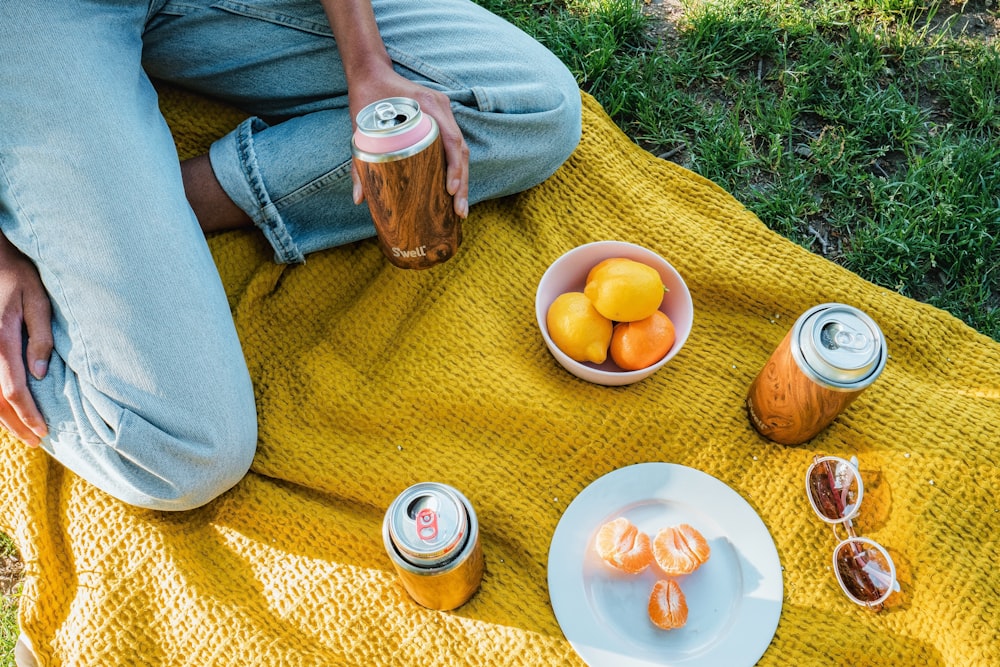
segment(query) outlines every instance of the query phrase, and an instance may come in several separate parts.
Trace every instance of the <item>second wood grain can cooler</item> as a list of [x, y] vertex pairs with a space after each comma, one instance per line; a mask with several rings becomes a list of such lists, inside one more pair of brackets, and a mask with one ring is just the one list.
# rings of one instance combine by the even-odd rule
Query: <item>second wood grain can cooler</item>
[[838, 303], [829, 303], [816, 306], [802, 314], [773, 353], [751, 385], [746, 398], [746, 406], [750, 420], [758, 432], [773, 441], [788, 445], [802, 444], [814, 437], [827, 426], [863, 392], [882, 372], [888, 356], [883, 332], [871, 317], [855, 307]]

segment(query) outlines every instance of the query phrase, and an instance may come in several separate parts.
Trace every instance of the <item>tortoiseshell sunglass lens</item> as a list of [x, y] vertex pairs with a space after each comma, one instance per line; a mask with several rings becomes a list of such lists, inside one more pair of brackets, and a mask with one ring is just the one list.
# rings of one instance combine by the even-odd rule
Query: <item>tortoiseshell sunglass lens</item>
[[834, 558], [836, 575], [845, 591], [857, 601], [867, 605], [878, 605], [885, 599], [894, 587], [894, 567], [886, 552], [875, 543], [864, 538], [852, 538], [841, 543], [835, 553]]
[[849, 463], [830, 460], [822, 460], [811, 467], [808, 479], [808, 490], [816, 511], [830, 521], [840, 521], [851, 516], [857, 506], [858, 478]]

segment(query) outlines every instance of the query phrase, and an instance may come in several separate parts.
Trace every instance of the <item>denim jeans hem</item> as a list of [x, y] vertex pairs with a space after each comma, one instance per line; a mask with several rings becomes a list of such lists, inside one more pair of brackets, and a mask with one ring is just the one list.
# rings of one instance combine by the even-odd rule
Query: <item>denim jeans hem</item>
[[276, 263], [301, 263], [305, 261], [304, 254], [294, 241], [277, 207], [270, 197], [264, 183], [254, 147], [254, 133], [267, 129], [268, 125], [259, 118], [252, 117], [246, 119], [231, 132], [211, 145], [209, 155], [213, 170], [221, 186], [234, 203], [247, 213], [274, 249]]

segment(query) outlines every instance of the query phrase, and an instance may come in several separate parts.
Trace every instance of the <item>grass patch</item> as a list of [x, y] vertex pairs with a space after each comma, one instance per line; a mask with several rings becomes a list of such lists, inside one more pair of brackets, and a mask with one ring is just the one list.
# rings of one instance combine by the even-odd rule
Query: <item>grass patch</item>
[[5, 535], [0, 534], [0, 667], [14, 667], [14, 647], [19, 632], [17, 619], [18, 607], [18, 600], [17, 595], [20, 589], [20, 566], [17, 560], [17, 551], [12, 541]]
[[642, 147], [691, 169], [723, 186], [775, 231], [882, 286], [948, 311], [1000, 342], [1000, 169], [1000, 51], [995, 33], [976, 27], [997, 16], [976, 0], [963, 4], [909, 0], [815, 0], [803, 4], [772, 0], [681, 0], [684, 16], [667, 38], [657, 39], [641, 0], [478, 0], [538, 38], [568, 65], [583, 89], [596, 97], [618, 125]]

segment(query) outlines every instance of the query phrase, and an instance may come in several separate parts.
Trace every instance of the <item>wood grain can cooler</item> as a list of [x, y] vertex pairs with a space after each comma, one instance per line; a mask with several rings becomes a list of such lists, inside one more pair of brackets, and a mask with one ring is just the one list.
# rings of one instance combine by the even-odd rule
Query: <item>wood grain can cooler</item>
[[778, 443], [792, 445], [804, 443], [828, 426], [861, 392], [875, 381], [884, 368], [888, 355], [883, 332], [870, 316], [854, 307], [837, 303], [817, 305], [802, 314], [773, 353], [751, 385], [746, 398], [746, 406], [751, 423], [760, 434]]
[[456, 253], [462, 239], [461, 220], [454, 210], [453, 196], [447, 192], [445, 154], [436, 120], [422, 112], [418, 103], [410, 98], [397, 97], [380, 100], [362, 109], [356, 117], [356, 129], [352, 139], [353, 162], [361, 182], [383, 254], [397, 267], [409, 269], [425, 269], [445, 261]]
[[434, 482], [423, 482], [409, 487], [396, 498], [387, 510], [383, 523], [383, 539], [386, 550], [407, 592], [419, 604], [430, 609], [449, 610], [463, 605], [478, 590], [484, 571], [484, 559], [479, 537], [479, 529], [476, 514], [468, 500], [452, 486]]

